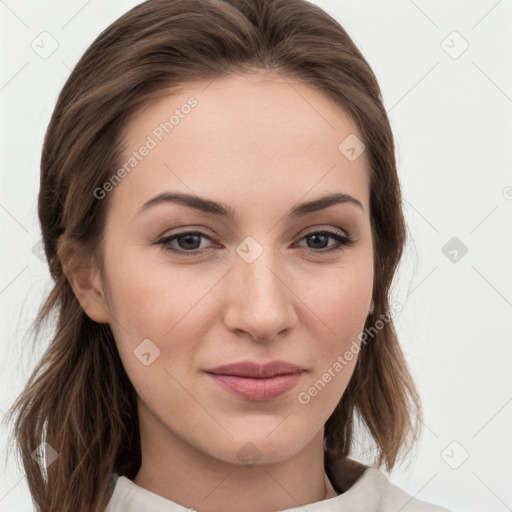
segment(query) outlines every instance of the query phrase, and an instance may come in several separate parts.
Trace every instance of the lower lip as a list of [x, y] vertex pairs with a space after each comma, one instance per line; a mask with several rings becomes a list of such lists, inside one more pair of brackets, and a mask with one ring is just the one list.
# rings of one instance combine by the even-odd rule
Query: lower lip
[[296, 386], [301, 378], [302, 372], [295, 373], [285, 374], [267, 378], [255, 378], [207, 373], [209, 374], [219, 386], [235, 395], [249, 400], [260, 401], [270, 400], [278, 397], [284, 394]]

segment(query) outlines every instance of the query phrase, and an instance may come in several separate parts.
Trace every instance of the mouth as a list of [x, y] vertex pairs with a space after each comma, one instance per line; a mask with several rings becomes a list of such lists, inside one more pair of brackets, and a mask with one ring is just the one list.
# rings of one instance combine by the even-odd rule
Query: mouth
[[294, 373], [299, 373], [305, 370], [302, 367], [288, 362], [275, 360], [264, 364], [248, 361], [233, 363], [206, 370], [207, 373], [223, 375], [258, 378], [265, 378]]
[[261, 401], [270, 400], [279, 397], [289, 391], [297, 385], [302, 375], [302, 371], [288, 374], [282, 374], [264, 378], [243, 377], [232, 375], [225, 375], [208, 373], [215, 382], [223, 389], [237, 396], [248, 400]]
[[251, 362], [240, 362], [218, 367], [205, 371], [222, 389], [247, 400], [260, 401], [270, 400], [283, 395], [297, 385], [305, 369], [297, 365], [282, 361], [272, 361], [263, 365]]

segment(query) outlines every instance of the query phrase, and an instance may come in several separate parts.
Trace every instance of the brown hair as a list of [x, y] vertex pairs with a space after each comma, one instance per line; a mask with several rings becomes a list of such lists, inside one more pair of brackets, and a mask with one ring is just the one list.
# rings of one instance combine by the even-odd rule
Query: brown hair
[[[55, 310], [58, 318], [47, 350], [8, 414], [17, 413], [14, 435], [32, 496], [39, 511], [103, 511], [112, 492], [112, 472], [134, 478], [141, 463], [139, 430], [134, 389], [121, 362], [109, 325], [92, 321], [82, 309], [68, 281], [60, 259], [63, 239], [79, 241], [85, 255], [94, 256], [101, 268], [101, 247], [110, 194], [100, 201], [92, 193], [118, 170], [123, 147], [122, 129], [140, 109], [165, 90], [194, 81], [206, 81], [234, 73], [266, 70], [313, 86], [346, 110], [358, 125], [365, 144], [370, 177], [370, 211], [374, 249], [374, 313], [368, 317], [365, 328], [388, 311], [390, 289], [406, 238], [393, 136], [377, 80], [365, 59], [340, 24], [318, 7], [304, 0], [147, 0], [120, 17], [97, 37], [72, 71], [59, 96], [45, 136], [41, 162], [41, 176], [38, 209], [45, 251], [54, 285], [33, 323], [35, 338]], [[401, 457], [408, 453], [420, 435], [421, 403], [390, 320], [366, 343], [362, 344], [355, 370], [344, 394], [325, 426], [325, 448], [343, 457], [353, 450], [356, 418], [367, 428], [378, 450], [377, 464], [390, 470]], [[45, 441], [59, 454], [57, 460], [46, 468], [39, 467], [31, 453]]]

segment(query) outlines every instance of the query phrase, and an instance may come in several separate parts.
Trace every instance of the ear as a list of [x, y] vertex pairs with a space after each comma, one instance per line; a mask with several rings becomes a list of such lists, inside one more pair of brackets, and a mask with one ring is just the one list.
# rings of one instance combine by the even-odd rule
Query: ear
[[63, 235], [58, 239], [57, 249], [57, 253], [68, 281], [76, 297], [86, 314], [93, 320], [99, 323], [109, 323], [110, 319], [108, 304], [105, 298], [104, 290], [99, 271], [92, 256], [85, 256], [84, 246], [75, 240], [71, 240]]

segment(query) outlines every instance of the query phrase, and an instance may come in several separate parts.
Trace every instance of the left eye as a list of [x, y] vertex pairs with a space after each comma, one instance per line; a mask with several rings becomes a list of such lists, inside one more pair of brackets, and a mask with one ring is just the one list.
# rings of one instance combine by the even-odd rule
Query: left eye
[[[201, 238], [212, 240], [210, 236], [205, 233], [198, 231], [189, 231], [175, 234], [164, 238], [157, 243], [165, 250], [189, 256], [196, 255], [206, 248], [200, 248], [201, 242]], [[354, 243], [350, 237], [334, 231], [326, 230], [320, 230], [308, 234], [300, 240], [313, 240], [313, 247], [306, 248], [313, 252], [320, 253], [324, 253], [338, 250], [342, 250]], [[325, 249], [326, 243], [329, 239], [334, 239], [337, 243], [332, 247]], [[179, 248], [174, 247], [170, 244], [176, 240], [178, 243]]]
[[305, 240], [309, 239], [313, 240], [313, 244], [320, 244], [321, 248], [317, 246], [312, 248], [309, 247], [308, 249], [324, 249], [324, 242], [326, 242], [330, 239], [333, 239], [338, 243], [326, 250], [314, 251], [324, 253], [338, 250], [342, 250], [354, 243], [350, 236], [346, 236], [340, 233], [328, 230], [323, 230], [310, 233], [300, 240]]

